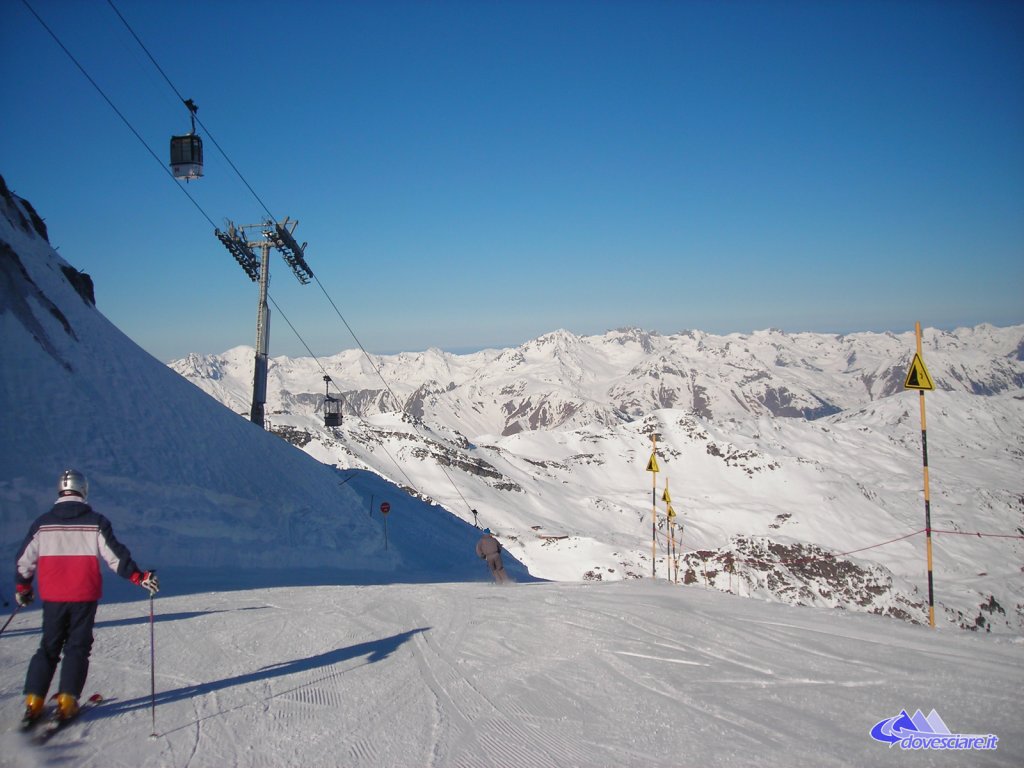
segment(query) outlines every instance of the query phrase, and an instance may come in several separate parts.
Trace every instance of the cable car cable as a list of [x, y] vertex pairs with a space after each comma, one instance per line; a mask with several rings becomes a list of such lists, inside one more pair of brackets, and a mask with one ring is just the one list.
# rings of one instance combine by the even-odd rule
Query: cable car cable
[[[185, 99], [155, 58], [116, 6], [112, 0], [106, 1], [167, 83], [179, 100], [186, 104]], [[355, 341], [371, 366], [383, 383], [388, 392], [399, 402], [396, 396], [365, 348], [332, 299], [319, 279], [313, 274], [314, 279], [340, 319]], [[276, 218], [245, 178], [209, 130], [193, 111], [193, 116], [209, 137], [214, 144], [272, 221], [277, 222]], [[306, 349], [312, 354], [305, 342], [299, 337]]]
[[[316, 356], [291, 322], [272, 297], [268, 293], [268, 299], [274, 307], [276, 312], [280, 315], [308, 352], [325, 376], [328, 376], [326, 369]], [[410, 488], [416, 489], [415, 483], [411, 480], [401, 465], [391, 454], [381, 442], [380, 447], [396, 467], [405, 479]]]
[[120, 19], [129, 32], [139, 45], [162, 76], [178, 97], [180, 101], [187, 104], [187, 101], [177, 89], [145, 45], [138, 36], [118, 9], [111, 0], [107, 0], [110, 6]]
[[[155, 58], [116, 6], [112, 0], [106, 0], [109, 5], [164, 79], [175, 94], [183, 103], [188, 103]], [[334, 302], [319, 279], [312, 273], [314, 279], [374, 370], [396, 402], [400, 402], [363, 345]], [[228, 163], [271, 219], [276, 222], [276, 218], [245, 178], [209, 130], [192, 110], [193, 117], [203, 129]], [[316, 360], [314, 355], [304, 341], [299, 337], [305, 347]], [[318, 360], [317, 364], [323, 369]]]
[[[376, 364], [315, 273], [310, 272], [313, 278], [350, 334], [387, 391], [397, 403], [402, 402], [394, 392]], [[214, 144], [218, 150], [272, 221], [277, 222], [276, 218], [230, 158], [208, 128], [192, 109], [193, 119], [197, 122]], [[132, 27], [118, 9], [112, 0], [106, 1], [113, 10], [126, 28], [142, 49], [175, 94], [184, 103], [188, 103]], [[326, 376], [327, 372], [291, 323], [287, 323]], [[442, 465], [439, 465], [449, 481], [467, 508], [471, 508], [464, 496]], [[395, 462], [399, 469], [409, 482], [411, 487], [415, 487], [402, 468]]]
[[[21, 1], [65, 53], [151, 155], [213, 228], [218, 228], [209, 215], [180, 182], [146, 142], [134, 127], [29, 3], [28, 0]], [[352, 328], [342, 314], [326, 289], [316, 275], [311, 273], [321, 290], [373, 369], [396, 402], [400, 401]], [[206, 126], [192, 111], [193, 116], [255, 199], [273, 221], [277, 219], [235, 165]], [[134, 30], [111, 0], [106, 0], [113, 10], [180, 100], [187, 105], [186, 101]], [[268, 295], [269, 299], [321, 370], [327, 375], [326, 370], [275, 301]], [[470, 505], [444, 466], [439, 464], [444, 475], [468, 509]], [[417, 488], [399, 463], [382, 444], [384, 451], [406, 479], [410, 488]], [[419, 433], [414, 420], [412, 424], [415, 431]]]
[[21, 0], [25, 6], [101, 96], [160, 166], [171, 178], [208, 222], [216, 229], [216, 225], [212, 219], [187, 190], [173, 175], [160, 158], [152, 149], [129, 121], [86, 70], [29, 3], [28, 0]]
[[[354, 339], [371, 367], [383, 383], [386, 389], [392, 396], [396, 402], [401, 402], [390, 386], [377, 366], [328, 293], [319, 279], [313, 273], [313, 278], [322, 291], [340, 319]], [[467, 508], [473, 509], [443, 465], [439, 463], [438, 466]], [[411, 424], [415, 431], [419, 434], [415, 421]]]
[[[216, 229], [216, 225], [212, 219], [187, 190], [174, 176], [134, 127], [89, 74], [82, 65], [26, 0], [22, 0], [23, 3], [96, 90], [146, 149], [211, 225]], [[269, 299], [310, 355], [326, 375], [326, 370], [278, 305], [268, 294]], [[180, 96], [169, 79], [125, 20], [126, 26], [142, 47], [173, 90]], [[123, 17], [111, 1], [111, 6], [124, 21]]]
[[[217, 141], [213, 134], [197, 115], [195, 111], [190, 107], [193, 119], [197, 122], [216, 147], [232, 169], [270, 218], [276, 222], [276, 218]], [[159, 72], [180, 101], [186, 104], [190, 100], [185, 99], [125, 18], [111, 0], [107, 0], [107, 2]]]

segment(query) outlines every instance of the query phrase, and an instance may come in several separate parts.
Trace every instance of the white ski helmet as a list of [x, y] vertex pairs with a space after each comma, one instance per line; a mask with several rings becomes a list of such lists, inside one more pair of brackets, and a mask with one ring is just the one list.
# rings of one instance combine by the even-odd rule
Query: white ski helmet
[[58, 492], [61, 497], [73, 494], [80, 496], [84, 502], [88, 495], [88, 482], [85, 476], [80, 472], [74, 469], [68, 469], [63, 472], [58, 482]]

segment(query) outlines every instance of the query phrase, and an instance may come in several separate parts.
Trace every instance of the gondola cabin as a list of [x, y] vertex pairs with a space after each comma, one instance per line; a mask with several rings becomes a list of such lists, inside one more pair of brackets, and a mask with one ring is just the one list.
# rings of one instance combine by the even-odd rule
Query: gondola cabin
[[324, 409], [324, 423], [326, 427], [336, 427], [341, 426], [342, 422], [341, 401], [332, 397], [325, 398]]
[[174, 178], [183, 179], [187, 181], [203, 177], [203, 149], [201, 137], [193, 132], [188, 134], [170, 137], [170, 165]]
[[343, 401], [332, 397], [329, 393], [329, 386], [332, 380], [328, 375], [324, 375], [323, 379], [325, 383], [325, 397], [323, 410], [324, 414], [324, 423], [325, 427], [339, 427], [342, 423], [342, 409]]

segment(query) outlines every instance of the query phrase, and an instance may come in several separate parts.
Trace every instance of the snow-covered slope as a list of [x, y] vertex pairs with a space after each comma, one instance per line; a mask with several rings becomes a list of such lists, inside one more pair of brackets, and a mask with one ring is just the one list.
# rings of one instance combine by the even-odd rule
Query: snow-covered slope
[[[91, 503], [112, 520], [118, 534], [146, 568], [201, 567], [229, 572], [241, 568], [280, 568], [284, 580], [297, 578], [295, 569], [345, 571], [327, 578], [361, 581], [434, 578], [479, 578], [484, 575], [474, 557], [475, 531], [442, 510], [411, 498], [373, 475], [336, 471], [239, 417], [140, 349], [96, 310], [90, 280], [57, 255], [46, 241], [44, 224], [29, 204], [11, 194], [0, 178], [0, 337], [3, 341], [0, 384], [0, 547], [12, 556], [30, 524], [54, 500], [56, 478], [64, 467], [78, 467], [90, 477]], [[388, 542], [380, 514], [368, 514], [372, 497], [392, 502]]]
[[[88, 692], [100, 691], [111, 699], [41, 749], [0, 728], [0, 766], [74, 765], [80, 768], [183, 768], [187, 766], [399, 768], [509, 767], [800, 768], [887, 766], [1018, 766], [1024, 763], [1024, 728], [1018, 700], [1024, 680], [1021, 638], [939, 630], [847, 612], [782, 606], [648, 580], [603, 584], [528, 584], [507, 589], [481, 584], [330, 586], [202, 593], [156, 599], [156, 697], [151, 697], [149, 620], [146, 602], [100, 604]], [[937, 713], [952, 732], [995, 736], [994, 750], [914, 752], [874, 740], [869, 731], [904, 710]], [[25, 662], [38, 644], [39, 610], [18, 616], [0, 643], [0, 709], [13, 724], [20, 704]]]

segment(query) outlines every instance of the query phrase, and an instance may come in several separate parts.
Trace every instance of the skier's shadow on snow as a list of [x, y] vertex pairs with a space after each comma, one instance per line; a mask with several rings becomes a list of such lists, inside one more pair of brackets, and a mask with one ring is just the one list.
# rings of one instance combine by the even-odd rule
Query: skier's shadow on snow
[[[240, 611], [261, 610], [269, 608], [271, 606], [252, 606], [239, 608], [157, 614], [153, 618], [155, 623], [184, 620], [221, 613]], [[140, 624], [149, 624], [151, 618], [147, 615], [136, 617], [112, 620], [98, 621], [94, 624], [94, 628], [122, 627]]]
[[[269, 608], [271, 606], [253, 606], [240, 608], [156, 614], [153, 619], [157, 623], [193, 619], [198, 617], [227, 612], [257, 610]], [[139, 624], [149, 624], [151, 618], [148, 615], [123, 619], [96, 621], [94, 625], [94, 629], [129, 626]], [[41, 634], [41, 626], [34, 626], [6, 631], [4, 636], [12, 636], [37, 635]]]
[[[428, 626], [399, 633], [389, 637], [358, 644], [312, 656], [262, 667], [256, 671], [206, 683], [199, 683], [170, 690], [156, 692], [155, 705], [159, 706], [186, 700], [232, 687], [332, 666], [344, 661], [365, 656], [367, 664], [382, 661], [417, 634], [427, 631]], [[108, 700], [91, 715], [95, 719], [111, 717], [124, 713], [149, 708], [154, 705], [154, 699], [151, 694], [126, 701]], [[333, 672], [322, 677], [264, 697], [258, 700], [274, 698], [312, 685], [341, 673]], [[194, 725], [196, 720], [184, 725], [173, 728], [161, 735]], [[252, 705], [253, 700], [232, 709]], [[219, 712], [200, 719], [206, 719], [226, 712]]]
[[[271, 606], [267, 605], [254, 605], [246, 608], [222, 608], [215, 610], [185, 610], [174, 613], [158, 613], [154, 616], [154, 620], [158, 625], [162, 622], [182, 622], [191, 618], [211, 615], [215, 613], [224, 613], [240, 610], [262, 610]], [[95, 623], [93, 627], [98, 630], [107, 627], [130, 627], [136, 624], [150, 624], [150, 616], [145, 615], [128, 618], [114, 618], [108, 621]], [[42, 627], [26, 627], [21, 629], [10, 630], [2, 634], [6, 636], [15, 637], [22, 635], [37, 635], [42, 634]]]

